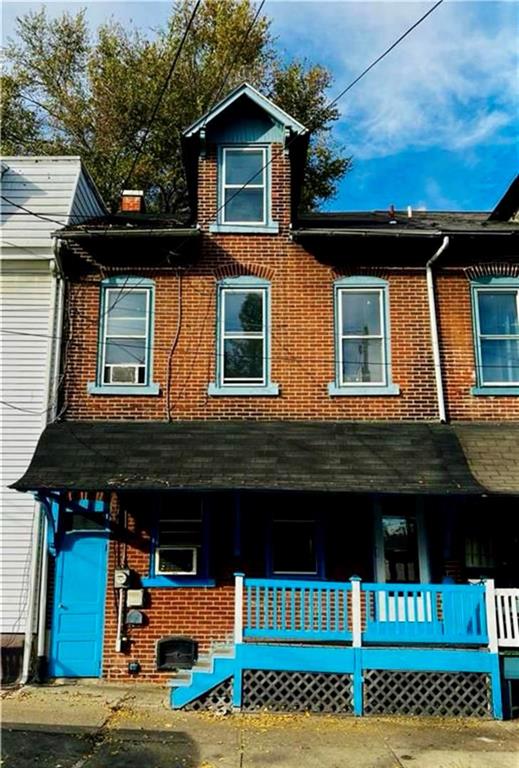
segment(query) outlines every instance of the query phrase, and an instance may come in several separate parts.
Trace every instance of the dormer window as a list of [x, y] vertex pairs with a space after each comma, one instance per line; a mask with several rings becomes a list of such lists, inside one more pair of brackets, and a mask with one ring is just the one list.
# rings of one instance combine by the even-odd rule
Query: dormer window
[[229, 224], [262, 225], [266, 224], [266, 174], [267, 153], [265, 147], [250, 147], [234, 148], [224, 147], [222, 162], [222, 199], [222, 223]]

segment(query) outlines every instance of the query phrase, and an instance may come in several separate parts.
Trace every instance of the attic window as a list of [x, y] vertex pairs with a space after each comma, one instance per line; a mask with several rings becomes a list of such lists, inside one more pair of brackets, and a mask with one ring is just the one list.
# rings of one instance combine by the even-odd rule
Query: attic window
[[227, 224], [261, 225], [266, 224], [266, 148], [227, 148], [223, 148], [221, 205], [222, 211], [222, 223]]

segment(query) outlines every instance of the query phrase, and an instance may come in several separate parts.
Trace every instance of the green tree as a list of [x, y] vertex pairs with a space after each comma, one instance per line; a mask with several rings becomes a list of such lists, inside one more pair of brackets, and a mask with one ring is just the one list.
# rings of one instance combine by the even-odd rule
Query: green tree
[[18, 18], [16, 41], [10, 41], [5, 50], [8, 71], [2, 78], [2, 151], [6, 154], [81, 154], [108, 205], [115, 210], [123, 183], [145, 189], [149, 207], [184, 217], [187, 211], [186, 185], [181, 158], [181, 131], [245, 78], [312, 130], [307, 179], [303, 197], [304, 208], [311, 208], [334, 195], [338, 184], [351, 162], [331, 140], [330, 129], [339, 116], [336, 110], [325, 107], [331, 79], [328, 70], [299, 61], [283, 67], [276, 54], [268, 18], [260, 16], [251, 28], [256, 9], [250, 0], [204, 0], [200, 6], [173, 75], [132, 175], [127, 178], [196, 0], [178, 0], [174, 3], [168, 23], [151, 37], [111, 21], [90, 32], [83, 11], [50, 19], [44, 9]]

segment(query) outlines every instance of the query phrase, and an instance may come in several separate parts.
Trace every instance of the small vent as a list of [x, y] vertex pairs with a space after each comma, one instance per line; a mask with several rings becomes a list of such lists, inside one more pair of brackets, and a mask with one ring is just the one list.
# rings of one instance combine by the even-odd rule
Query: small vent
[[157, 641], [156, 652], [156, 662], [157, 670], [162, 671], [170, 671], [178, 669], [189, 669], [193, 667], [197, 660], [198, 656], [198, 647], [196, 641], [190, 638], [175, 636], [161, 638]]

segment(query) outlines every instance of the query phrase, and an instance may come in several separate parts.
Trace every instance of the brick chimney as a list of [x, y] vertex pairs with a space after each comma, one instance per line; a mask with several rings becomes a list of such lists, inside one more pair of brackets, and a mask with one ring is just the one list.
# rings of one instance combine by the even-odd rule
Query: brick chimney
[[145, 211], [144, 196], [144, 192], [141, 190], [123, 190], [120, 201], [120, 212], [129, 213], [141, 213]]

